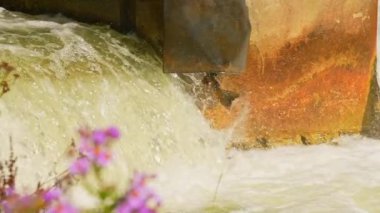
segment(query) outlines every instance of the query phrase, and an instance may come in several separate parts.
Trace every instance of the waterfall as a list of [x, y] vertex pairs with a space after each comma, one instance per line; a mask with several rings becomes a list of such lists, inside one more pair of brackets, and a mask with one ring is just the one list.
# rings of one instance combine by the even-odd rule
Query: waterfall
[[122, 129], [122, 140], [115, 145], [115, 163], [110, 181], [127, 182], [128, 176], [136, 169], [157, 173], [158, 177], [154, 185], [164, 199], [164, 212], [287, 212], [318, 211], [333, 212], [380, 211], [379, 197], [380, 175], [380, 142], [358, 136], [345, 136], [337, 139], [331, 144], [306, 147], [302, 146], [283, 147], [270, 150], [254, 150], [245, 152], [225, 149], [232, 136], [233, 129], [221, 130], [212, 129], [197, 106], [195, 98], [188, 92], [179, 76], [162, 73], [160, 60], [149, 45], [133, 35], [122, 35], [107, 27], [82, 24], [60, 16], [30, 16], [0, 9], [0, 61], [5, 61], [14, 66], [20, 77], [15, 83], [10, 85], [11, 90], [0, 99], [0, 137], [1, 141], [0, 160], [9, 155], [9, 137], [12, 137], [15, 153], [19, 158], [19, 188], [34, 186], [39, 181], [46, 181], [66, 168], [68, 163], [64, 153], [73, 140], [77, 139], [76, 131], [80, 126], [101, 127], [116, 125]]
[[[120, 158], [125, 157], [125, 162], [133, 168], [150, 169], [162, 164], [169, 156], [180, 155], [182, 159], [189, 162], [195, 158], [204, 158], [206, 154], [198, 151], [211, 146], [216, 146], [223, 150], [228, 137], [226, 133], [212, 130], [196, 106], [192, 97], [186, 93], [179, 79], [174, 75], [165, 75], [161, 69], [161, 63], [150, 46], [133, 35], [122, 35], [106, 27], [83, 25], [61, 17], [30, 17], [2, 10], [0, 18], [0, 59], [14, 66], [21, 77], [11, 87], [11, 91], [0, 99], [0, 120], [1, 130], [0, 137], [7, 147], [8, 137], [12, 136], [16, 149], [16, 153], [20, 156], [21, 174], [30, 174], [37, 170], [37, 175], [33, 181], [46, 176], [52, 170], [57, 172], [63, 169], [65, 164], [62, 156], [72, 140], [76, 138], [76, 130], [82, 126], [87, 125], [94, 128], [115, 125], [120, 127], [124, 136], [118, 148]], [[3, 157], [8, 150], [4, 148], [1, 152]]]

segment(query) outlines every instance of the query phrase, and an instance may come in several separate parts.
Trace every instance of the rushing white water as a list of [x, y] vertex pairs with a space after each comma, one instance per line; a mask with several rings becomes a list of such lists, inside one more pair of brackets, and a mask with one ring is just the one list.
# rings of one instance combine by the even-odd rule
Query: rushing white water
[[82, 25], [60, 17], [32, 17], [0, 9], [0, 61], [6, 61], [15, 66], [21, 77], [0, 100], [0, 138], [1, 142], [0, 159], [6, 158], [8, 151], [8, 137], [12, 136], [16, 153], [19, 157], [20, 187], [33, 185], [38, 180], [46, 180], [55, 173], [62, 171], [67, 166], [63, 154], [76, 134], [76, 129], [81, 126], [101, 127], [113, 124], [121, 127], [124, 139], [115, 146], [116, 162], [109, 180], [127, 184], [127, 178], [133, 169], [148, 170], [158, 174], [155, 186], [164, 201], [164, 212], [356, 212], [380, 212], [380, 142], [353, 135], [337, 139], [337, 145], [299, 146], [243, 152], [225, 150], [225, 146], [230, 140], [233, 130], [219, 131], [213, 130], [195, 105], [195, 100], [185, 92], [180, 79], [173, 75], [162, 74], [161, 63], [149, 46], [132, 35], [121, 35], [105, 27]]

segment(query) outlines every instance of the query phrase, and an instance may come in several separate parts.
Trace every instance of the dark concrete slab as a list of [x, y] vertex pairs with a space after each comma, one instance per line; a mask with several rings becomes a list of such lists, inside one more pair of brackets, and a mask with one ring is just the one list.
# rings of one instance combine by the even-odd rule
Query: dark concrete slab
[[164, 68], [165, 72], [220, 72], [237, 73], [242, 72], [245, 68], [251, 31], [247, 6], [244, 0], [216, 0], [200, 1], [178, 0], [165, 0], [164, 3]]
[[380, 89], [378, 85], [379, 85], [377, 81], [376, 72], [374, 72], [374, 75], [371, 82], [370, 93], [368, 99], [368, 103], [366, 108], [366, 112], [364, 117], [363, 124], [362, 134], [366, 136], [380, 139]]

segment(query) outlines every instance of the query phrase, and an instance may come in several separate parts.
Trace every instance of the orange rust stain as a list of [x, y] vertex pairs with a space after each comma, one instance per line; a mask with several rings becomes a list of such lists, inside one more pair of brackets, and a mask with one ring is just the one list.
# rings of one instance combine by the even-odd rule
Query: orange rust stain
[[[353, 33], [353, 29], [347, 30], [347, 26], [337, 25], [315, 25], [314, 30], [289, 41], [278, 50], [270, 54], [261, 52], [255, 44], [251, 44], [247, 70], [239, 76], [223, 76], [219, 79], [223, 88], [240, 93], [241, 97], [235, 101], [230, 111], [219, 105], [211, 106], [204, 111], [205, 116], [210, 119], [215, 128], [227, 128], [233, 126], [240, 118], [239, 132], [251, 141], [257, 137], [280, 138], [298, 137], [299, 135], [318, 134], [356, 133], [360, 131], [368, 96], [370, 79], [372, 74], [372, 66], [374, 62], [376, 41], [376, 7], [370, 11], [371, 20], [361, 23], [361, 29]], [[243, 111], [248, 108], [248, 112]]]

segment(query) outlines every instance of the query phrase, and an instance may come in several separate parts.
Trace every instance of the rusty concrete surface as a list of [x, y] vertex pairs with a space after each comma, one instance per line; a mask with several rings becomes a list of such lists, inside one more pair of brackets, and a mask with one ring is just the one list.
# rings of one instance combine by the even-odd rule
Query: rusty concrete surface
[[212, 121], [213, 126], [221, 129], [235, 127], [236, 140], [234, 146], [245, 148], [253, 146], [260, 146], [260, 141], [266, 141], [267, 145], [302, 143], [313, 143], [327, 141], [332, 138], [343, 133], [360, 133], [362, 129], [375, 59], [376, 54], [377, 0], [331, 0], [319, 1], [299, 0], [273, 1], [248, 0], [249, 4], [252, 30], [247, 71], [240, 75], [224, 75], [219, 79], [223, 88], [240, 94], [240, 98], [235, 100], [230, 111], [220, 104], [205, 106], [204, 114]]

